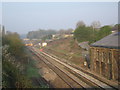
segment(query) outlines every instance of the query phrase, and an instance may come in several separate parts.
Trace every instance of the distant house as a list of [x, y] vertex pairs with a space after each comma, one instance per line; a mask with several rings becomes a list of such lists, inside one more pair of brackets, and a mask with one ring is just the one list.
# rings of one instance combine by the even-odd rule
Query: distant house
[[31, 39], [25, 38], [22, 40], [27, 41]]
[[43, 47], [47, 46], [47, 44], [48, 43], [44, 42], [42, 44]]
[[52, 39], [54, 39], [56, 35], [52, 35]]
[[112, 33], [118, 32], [118, 28], [120, 28], [120, 26], [119, 25], [115, 25], [111, 30]]
[[88, 43], [90, 42], [87, 41], [85, 42], [78, 43], [78, 47], [79, 46], [84, 49], [86, 50], [90, 50], [88, 49], [90, 48]]
[[73, 34], [66, 34], [62, 37], [66, 37], [64, 38], [69, 37], [73, 37]]
[[25, 44], [25, 46], [33, 46], [33, 44], [31, 43], [27, 43], [29, 44]]
[[120, 48], [120, 44], [118, 43], [118, 39], [120, 36], [120, 32], [115, 32], [117, 33], [114, 33], [105, 37], [102, 39], [90, 45], [90, 59], [91, 59], [90, 63], [90, 67], [91, 71], [98, 73], [98, 74], [103, 76], [108, 79], [117, 80], [118, 80], [118, 75], [120, 75], [120, 73], [117, 72], [120, 70], [119, 66], [120, 64], [120, 51], [119, 53]]

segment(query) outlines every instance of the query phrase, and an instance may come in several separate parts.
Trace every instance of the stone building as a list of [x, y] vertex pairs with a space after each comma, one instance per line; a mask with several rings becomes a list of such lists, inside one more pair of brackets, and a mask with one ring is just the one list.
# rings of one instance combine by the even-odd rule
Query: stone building
[[90, 59], [91, 59], [90, 63], [90, 67], [91, 71], [98, 73], [100, 75], [105, 77], [106, 78], [111, 80], [111, 79], [116, 81], [116, 80], [120, 79], [118, 78], [118, 74], [119, 76], [120, 74], [118, 71], [120, 70], [119, 66], [120, 64], [120, 45], [118, 41], [118, 39], [120, 36], [120, 32], [116, 32], [118, 33], [113, 33], [96, 42], [92, 44], [91, 43], [90, 50]]

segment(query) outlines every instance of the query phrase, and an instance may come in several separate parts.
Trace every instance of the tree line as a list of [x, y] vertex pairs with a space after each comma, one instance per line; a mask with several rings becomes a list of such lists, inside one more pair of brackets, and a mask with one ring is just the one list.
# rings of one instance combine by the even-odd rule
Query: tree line
[[79, 42], [85, 41], [89, 41], [89, 43], [92, 43], [99, 40], [108, 35], [112, 33], [111, 31], [114, 29], [118, 29], [118, 26], [120, 26], [120, 24], [113, 25], [109, 25], [101, 26], [100, 22], [98, 21], [96, 21], [92, 22], [90, 26], [87, 26], [83, 21], [79, 21], [78, 23], [77, 21], [76, 28], [74, 30], [72, 28], [65, 30], [66, 29], [54, 30], [53, 29], [47, 30], [41, 29], [34, 31], [32, 31], [28, 32], [27, 37], [27, 38], [32, 39], [44, 39], [42, 40], [48, 39], [52, 39], [52, 35], [57, 34], [69, 34], [73, 31], [74, 31], [74, 38]]
[[59, 31], [50, 29], [48, 30], [41, 29], [34, 31], [32, 31], [28, 32], [27, 37], [27, 38], [32, 39], [47, 39], [45, 38], [50, 39], [52, 38], [52, 35], [57, 34], [68, 34], [72, 32], [74, 30], [70, 28], [70, 29], [65, 30], [63, 29], [57, 30]]
[[119, 25], [120, 27], [120, 24], [112, 25], [114, 26], [108, 25], [102, 26], [101, 28], [100, 23], [101, 22], [96, 21], [98, 22], [93, 22], [91, 26], [86, 26], [84, 22], [83, 21], [79, 21], [76, 25], [76, 28], [74, 32], [74, 38], [77, 39], [78, 42], [89, 41], [89, 43], [92, 43], [97, 41], [108, 35], [112, 33], [112, 30], [117, 30], [118, 28]]

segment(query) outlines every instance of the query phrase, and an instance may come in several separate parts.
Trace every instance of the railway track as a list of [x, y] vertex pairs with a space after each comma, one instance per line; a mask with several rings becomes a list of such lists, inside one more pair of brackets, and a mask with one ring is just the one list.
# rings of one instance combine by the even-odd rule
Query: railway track
[[[37, 49], [31, 49], [35, 54], [36, 52], [36, 55], [40, 58], [47, 60], [45, 61], [44, 61], [48, 66], [48, 62], [47, 64], [48, 61], [50, 65], [51, 63], [52, 68], [51, 69], [53, 70], [55, 68], [59, 69], [57, 70], [56, 71], [60, 70], [59, 71], [61, 71], [63, 73], [65, 74], [63, 75], [65, 75], [70, 78], [71, 78], [71, 81], [68, 82], [67, 83], [64, 77], [63, 79], [63, 76], [61, 77], [62, 79], [63, 80], [72, 88], [76, 88], [75, 84], [72, 84], [72, 83], [76, 82], [74, 83], [76, 83], [81, 86], [79, 87], [82, 88], [80, 87], [85, 88], [91, 88], [91, 86], [89, 86], [89, 83], [93, 83], [91, 84], [95, 85], [95, 87], [102, 89], [107, 89], [108, 90], [109, 89], [114, 90], [112, 89], [116, 90], [116, 88], [114, 88], [96, 79], [92, 77], [87, 75], [87, 74], [84, 73], [79, 70], [76, 69], [71, 66], [66, 64], [67, 63], [64, 63], [49, 55], [43, 52], [42, 53], [42, 54], [37, 51], [35, 50]], [[52, 59], [55, 59], [53, 60], [60, 64], [68, 68], [72, 71], [78, 75], [82, 78], [84, 78], [84, 81], [84, 82], [81, 82], [76, 81], [77, 80], [71, 77], [65, 72], [58, 67], [54, 65], [53, 67], [53, 63], [52, 63], [45, 57], [48, 57]], [[59, 72], [58, 75], [61, 76], [60, 73], [60, 72]], [[84, 84], [85, 81], [86, 79], [87, 85], [85, 82]], [[75, 82], [73, 82], [71, 82], [73, 81]]]
[[[94, 75], [94, 74], [87, 70], [87, 72], [85, 69], [78, 67], [74, 64], [72, 64], [66, 61], [68, 60], [61, 58], [60, 58], [54, 55], [53, 54], [46, 51], [44, 51], [45, 53], [63, 62], [71, 66], [72, 67], [77, 69], [89, 75], [90, 76], [91, 76], [99, 80], [100, 81], [105, 82], [103, 83], [107, 84], [112, 87], [116, 89], [118, 89], [118, 83], [120, 85], [118, 82], [113, 82], [105, 79], [105, 78], [97, 76], [99, 75]], [[69, 70], [68, 68], [69, 71], [74, 74], [73, 70], [72, 72], [71, 72], [70, 68]], [[75, 74], [75, 75], [79, 77], [79, 75]], [[81, 79], [83, 79], [82, 77]]]
[[[47, 59], [45, 59], [42, 55], [41, 57], [38, 53], [36, 54], [39, 59], [41, 60], [42, 59], [44, 63], [58, 75], [69, 87], [70, 88], [74, 89], [77, 88], [83, 88], [84, 89], [84, 87], [82, 87], [80, 83], [79, 82], [75, 82], [77, 81], [75, 80], [69, 76], [69, 75], [59, 68], [51, 63], [52, 62], [47, 61]], [[87, 86], [87, 85], [86, 84], [86, 86]]]
[[39, 85], [41, 86], [46, 85], [48, 87], [52, 87], [47, 83], [49, 82], [47, 82], [42, 78], [36, 78], [35, 80], [38, 84]]

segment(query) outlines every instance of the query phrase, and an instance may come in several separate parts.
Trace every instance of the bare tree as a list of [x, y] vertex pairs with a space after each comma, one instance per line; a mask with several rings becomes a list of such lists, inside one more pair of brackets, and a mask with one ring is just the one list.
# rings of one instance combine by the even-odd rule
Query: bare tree
[[101, 25], [99, 21], [93, 21], [91, 25], [94, 29], [96, 28], [100, 28]]
[[80, 26], [85, 26], [85, 23], [82, 21], [78, 21], [76, 25], [76, 29], [77, 28]]
[[60, 34], [65, 34], [65, 30], [63, 29], [61, 29], [57, 32]]
[[71, 34], [73, 30], [74, 29], [70, 28], [66, 30], [66, 34]]

